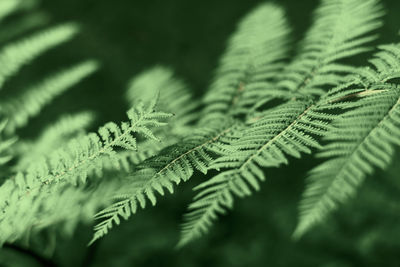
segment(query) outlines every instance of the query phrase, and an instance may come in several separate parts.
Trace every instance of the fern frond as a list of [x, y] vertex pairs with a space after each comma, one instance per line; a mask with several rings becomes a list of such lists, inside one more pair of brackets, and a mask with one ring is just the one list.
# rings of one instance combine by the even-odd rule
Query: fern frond
[[154, 98], [155, 95], [159, 94], [160, 98], [158, 107], [166, 112], [170, 112], [175, 114], [174, 118], [171, 119], [167, 128], [168, 128], [169, 135], [171, 131], [179, 133], [185, 132], [187, 125], [193, 122], [199, 116], [194, 111], [198, 106], [198, 102], [194, 100], [186, 84], [182, 80], [175, 78], [173, 72], [169, 68], [162, 66], [156, 66], [141, 73], [131, 80], [126, 96], [130, 104], [133, 106], [139, 101], [149, 101]]
[[[156, 127], [165, 125], [164, 119], [170, 117], [170, 114], [161, 112], [154, 112], [154, 104], [147, 107], [143, 105], [139, 105], [126, 113], [130, 121], [122, 123], [120, 127], [114, 123], [110, 122], [99, 128], [98, 133], [92, 133], [80, 138], [71, 140], [65, 148], [58, 150], [51, 154], [47, 161], [51, 174], [47, 177], [41, 177], [48, 183], [56, 182], [60, 180], [67, 180], [73, 184], [77, 183], [79, 178], [84, 183], [91, 168], [99, 172], [102, 168], [101, 161], [101, 156], [108, 155], [110, 161], [114, 161], [115, 149], [117, 147], [128, 150], [136, 150], [136, 138], [132, 136], [132, 133], [137, 133], [147, 138], [157, 140], [159, 140], [148, 127]], [[42, 167], [37, 168], [34, 165], [27, 173], [36, 173], [40, 175], [43, 171]]]
[[2, 88], [5, 81], [11, 76], [18, 72], [23, 66], [50, 49], [69, 40], [77, 33], [78, 29], [77, 25], [72, 23], [68, 23], [66, 24], [60, 25], [43, 31], [34, 35], [7, 45], [0, 50], [0, 66], [3, 66], [0, 70], [0, 89]]
[[[54, 193], [54, 190], [69, 183], [77, 184], [79, 178], [85, 184], [88, 172], [94, 169], [101, 168], [101, 155], [109, 155], [111, 161], [116, 153], [114, 149], [118, 147], [125, 149], [136, 149], [136, 140], [131, 133], [138, 133], [149, 138], [157, 139], [152, 133], [149, 127], [160, 126], [166, 124], [161, 121], [170, 116], [170, 114], [154, 111], [155, 102], [148, 106], [140, 105], [126, 112], [130, 122], [123, 122], [120, 127], [113, 123], [108, 123], [99, 129], [98, 133], [93, 133], [83, 137], [71, 141], [66, 146], [55, 151], [38, 163], [30, 166], [26, 174], [19, 174], [14, 178], [8, 180], [4, 185], [0, 187], [0, 208], [2, 212], [0, 218], [0, 228], [1, 236], [9, 237], [16, 232], [22, 234], [18, 227], [26, 228], [30, 226], [25, 223], [35, 219], [22, 217], [25, 210], [27, 214], [37, 215], [35, 212], [26, 210], [31, 209], [36, 210], [45, 204], [41, 202], [43, 195]], [[1, 244], [8, 239], [0, 239]]]
[[[300, 213], [300, 219], [294, 234], [294, 238], [299, 238], [311, 228], [325, 219], [328, 214], [337, 208], [338, 204], [343, 203], [353, 196], [367, 175], [373, 173], [375, 167], [383, 169], [387, 167], [393, 157], [396, 145], [400, 145], [400, 85], [389, 83], [391, 79], [400, 78], [400, 45], [381, 46], [382, 51], [376, 54], [375, 58], [370, 60], [376, 69], [368, 68], [361, 70], [358, 87], [347, 90], [348, 94], [361, 96], [361, 100], [346, 104], [351, 110], [345, 113], [334, 121], [334, 127], [326, 137], [328, 144], [319, 152], [318, 156], [329, 159], [309, 172], [308, 184], [299, 207]], [[340, 94], [347, 91], [342, 89]]]
[[[107, 172], [122, 172], [129, 173], [137, 169], [141, 163], [150, 158], [156, 155], [163, 149], [167, 147], [171, 146], [181, 141], [181, 137], [175, 136], [172, 135], [165, 139], [160, 142], [153, 140], [143, 140], [137, 143], [138, 150], [134, 151], [118, 151], [116, 155], [114, 161], [110, 161], [108, 157], [103, 157], [103, 170]], [[104, 174], [98, 170], [95, 170], [95, 175], [102, 177]], [[163, 138], [162, 132], [157, 134], [158, 138]]]
[[217, 114], [225, 114], [235, 106], [237, 110], [233, 113], [240, 113], [258, 97], [260, 92], [271, 89], [270, 83], [282, 68], [281, 60], [286, 57], [287, 49], [289, 28], [282, 9], [275, 5], [271, 4], [263, 4], [255, 9], [242, 19], [236, 31], [229, 41], [227, 49], [221, 59], [214, 79], [204, 100], [206, 106], [204, 111], [205, 121]]
[[0, 22], [8, 16], [12, 14], [21, 9], [29, 8], [33, 6], [34, 5], [36, 1], [34, 0], [2, 0], [0, 3]]
[[49, 154], [73, 138], [78, 136], [79, 134], [83, 135], [85, 133], [85, 129], [93, 122], [94, 116], [92, 112], [83, 112], [72, 115], [65, 115], [45, 129], [38, 139], [32, 142], [26, 142], [20, 145], [18, 153], [21, 155], [15, 168], [18, 171], [22, 171], [26, 169], [28, 165], [33, 164], [38, 159]]
[[[198, 116], [194, 111], [198, 106], [198, 102], [194, 100], [185, 83], [179, 79], [175, 78], [172, 71], [168, 68], [163, 66], [157, 66], [144, 71], [131, 79], [126, 95], [126, 98], [131, 106], [135, 106], [139, 102], [152, 100], [156, 95], [160, 95], [157, 106], [161, 109], [168, 112], [174, 113], [174, 117], [169, 120], [167, 126], [159, 129], [155, 129], [155, 134], [160, 138], [161, 142], [153, 140], [138, 140], [138, 151], [124, 151], [118, 152], [115, 156], [115, 162], [110, 162], [108, 157], [104, 157], [103, 167], [104, 171], [111, 172], [119, 171], [130, 172], [137, 168], [136, 165], [153, 156], [162, 149], [180, 142], [183, 134], [190, 130], [191, 125]], [[95, 175], [103, 176], [103, 173], [97, 170]]]
[[237, 127], [236, 121], [232, 120], [227, 121], [220, 121], [206, 128], [200, 129], [185, 139], [181, 142], [164, 149], [157, 155], [143, 162], [141, 169], [133, 173], [128, 179], [128, 185], [119, 192], [114, 198], [118, 201], [109, 207], [103, 210], [96, 215], [97, 219], [104, 220], [95, 226], [95, 233], [91, 243], [92, 243], [104, 236], [112, 228], [113, 224], [119, 224], [121, 218], [127, 219], [136, 212], [139, 207], [145, 208], [147, 199], [154, 205], [156, 204], [156, 193], [163, 195], [166, 188], [170, 193], [173, 193], [173, 185], [186, 181], [192, 176], [195, 168], [201, 172], [206, 173], [208, 165], [211, 162], [213, 153], [226, 153], [224, 145], [218, 145], [217, 141], [222, 142], [230, 140], [235, 137], [229, 136], [231, 129]]
[[382, 7], [377, 0], [323, 0], [320, 6], [315, 13], [315, 20], [312, 27], [301, 44], [300, 53], [279, 77], [278, 87], [289, 92], [294, 92], [298, 91], [304, 94], [321, 96], [326, 90], [338, 85], [345, 80], [345, 76], [357, 72], [356, 68], [343, 64], [337, 61], [371, 50], [365, 45], [377, 38], [376, 35], [369, 34], [383, 24], [379, 18], [383, 15]]
[[12, 179], [7, 180], [0, 188], [1, 197], [5, 194], [10, 197], [1, 206], [2, 210], [6, 210], [6, 212], [0, 216], [0, 247], [5, 242], [13, 242], [27, 236], [31, 236], [31, 232], [36, 232], [49, 227], [56, 225], [58, 230], [70, 235], [79, 222], [87, 223], [92, 221], [95, 213], [100, 207], [109, 204], [109, 199], [121, 184], [114, 181], [106, 181], [94, 187], [85, 188], [73, 187], [63, 183], [52, 184], [44, 192], [32, 191], [23, 196], [19, 196], [19, 192], [26, 190], [26, 182], [23, 174], [19, 173]]
[[94, 61], [86, 61], [72, 67], [56, 74], [52, 77], [46, 79], [37, 85], [30, 88], [20, 95], [14, 98], [6, 99], [0, 101], [0, 113], [1, 113], [10, 120], [6, 130], [9, 132], [14, 132], [16, 128], [21, 127], [27, 124], [29, 118], [37, 115], [45, 105], [49, 103], [56, 97], [75, 85], [98, 69], [98, 64]]
[[12, 157], [11, 155], [7, 153], [7, 154], [4, 155], [4, 151], [5, 153], [10, 147], [10, 146], [16, 142], [16, 138], [6, 139], [8, 140], [3, 140], [2, 134], [7, 124], [7, 120], [4, 120], [0, 122], [0, 166], [8, 162]]
[[324, 135], [328, 128], [327, 124], [332, 119], [331, 115], [323, 113], [325, 101], [315, 104], [307, 100], [289, 102], [266, 112], [264, 117], [253, 123], [242, 133], [242, 137], [231, 144], [233, 152], [217, 159], [211, 164], [210, 168], [218, 170], [225, 169], [211, 179], [197, 186], [195, 190], [201, 190], [189, 206], [189, 211], [185, 216], [185, 222], [182, 226], [182, 234], [178, 247], [182, 246], [206, 233], [218, 214], [224, 214], [226, 210], [232, 208], [234, 196], [244, 197], [252, 194], [252, 189], [259, 190], [259, 182], [265, 180], [263, 168], [268, 167], [277, 167], [288, 162], [287, 156], [300, 157], [302, 153], [311, 153], [311, 149], [320, 147], [315, 137]]
[[3, 25], [0, 31], [0, 43], [4, 43], [16, 37], [33, 29], [35, 29], [45, 25], [49, 21], [49, 17], [45, 14], [40, 12], [33, 12], [32, 14], [28, 14], [15, 21], [10, 22]]

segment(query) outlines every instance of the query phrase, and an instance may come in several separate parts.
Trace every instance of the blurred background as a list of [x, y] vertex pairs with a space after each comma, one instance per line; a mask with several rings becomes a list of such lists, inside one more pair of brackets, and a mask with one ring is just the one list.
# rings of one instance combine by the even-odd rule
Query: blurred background
[[[252, 197], [237, 201], [234, 210], [219, 220], [208, 235], [196, 242], [178, 251], [173, 248], [178, 240], [181, 217], [193, 195], [191, 188], [205, 178], [195, 177], [178, 189], [174, 195], [163, 198], [156, 207], [148, 208], [113, 229], [111, 233], [91, 247], [85, 247], [92, 234], [91, 226], [81, 225], [72, 238], [60, 236], [54, 240], [43, 235], [43, 240], [28, 250], [10, 247], [0, 252], [0, 262], [7, 266], [38, 266], [45, 264], [59, 266], [172, 266], [176, 267], [225, 266], [400, 266], [400, 171], [398, 154], [388, 172], [379, 171], [363, 185], [357, 198], [336, 212], [322, 225], [316, 228], [297, 242], [291, 241], [291, 235], [296, 223], [298, 201], [303, 190], [306, 170], [318, 163], [310, 157], [278, 170], [267, 170], [268, 182]], [[128, 107], [124, 97], [128, 82], [136, 74], [156, 64], [166, 65], [174, 69], [177, 76], [184, 79], [197, 97], [201, 97], [207, 89], [227, 40], [240, 18], [263, 1], [255, 0], [209, 0], [197, 1], [175, 0], [84, 0], [42, 0], [32, 11], [42, 20], [32, 31], [62, 22], [75, 21], [81, 24], [83, 30], [73, 41], [49, 52], [23, 70], [19, 76], [8, 84], [8, 88], [21, 88], [60, 68], [73, 64], [85, 59], [96, 59], [102, 63], [101, 70], [72, 89], [48, 106], [40, 117], [33, 120], [28, 128], [18, 134], [25, 137], [34, 137], [44, 125], [55, 120], [60, 114], [84, 110], [94, 110], [98, 116], [93, 129], [107, 121], [124, 119]], [[293, 45], [303, 37], [312, 20], [312, 11], [319, 2], [315, 0], [277, 0], [273, 2], [284, 7], [293, 30]], [[400, 16], [400, 0], [383, 0], [387, 13], [384, 25], [379, 32], [380, 38], [377, 43], [399, 42]], [[365, 54], [353, 60], [352, 64], [365, 64], [369, 55]], [[46, 260], [34, 259], [35, 254], [51, 259]], [[17, 92], [8, 90], [11, 95]]]

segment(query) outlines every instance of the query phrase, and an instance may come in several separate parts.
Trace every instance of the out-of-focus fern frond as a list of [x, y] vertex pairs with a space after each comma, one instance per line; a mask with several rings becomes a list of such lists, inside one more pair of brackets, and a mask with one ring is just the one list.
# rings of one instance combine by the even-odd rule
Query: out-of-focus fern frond
[[126, 94], [126, 98], [132, 107], [141, 101], [149, 101], [159, 94], [159, 99], [158, 106], [163, 110], [174, 113], [174, 117], [170, 119], [168, 125], [155, 131], [161, 142], [150, 140], [145, 140], [138, 143], [139, 151], [124, 151], [117, 154], [118, 160], [118, 164], [111, 163], [105, 158], [104, 166], [106, 171], [112, 171], [123, 170], [127, 172], [132, 170], [134, 166], [154, 155], [161, 150], [165, 148], [181, 141], [181, 135], [188, 132], [191, 126], [198, 116], [195, 110], [198, 106], [198, 102], [194, 100], [186, 84], [182, 81], [174, 77], [173, 72], [168, 68], [161, 66], [156, 66], [145, 71], [134, 77], [131, 81]]
[[11, 154], [5, 154], [5, 152], [9, 149], [11, 145], [15, 143], [16, 139], [17, 138], [4, 139], [2, 135], [3, 135], [3, 132], [7, 124], [7, 120], [4, 120], [0, 122], [0, 166], [6, 163], [12, 158]]
[[235, 113], [245, 111], [253, 102], [258, 100], [259, 94], [269, 90], [273, 90], [270, 83], [282, 68], [281, 60], [287, 56], [288, 46], [287, 48], [289, 28], [282, 9], [275, 5], [271, 4], [263, 4], [251, 12], [241, 20], [236, 31], [229, 40], [227, 49], [220, 61], [219, 67], [216, 72], [216, 76], [204, 100], [205, 106], [203, 121], [207, 121], [214, 116], [220, 114], [225, 114], [231, 111]]
[[[32, 226], [33, 220], [45, 224], [42, 220], [47, 219], [38, 217], [44, 205], [49, 205], [41, 201], [48, 199], [45, 195], [56, 193], [59, 187], [69, 183], [77, 184], [79, 179], [82, 184], [86, 182], [87, 174], [90, 170], [101, 168], [101, 156], [108, 155], [112, 161], [115, 154], [115, 147], [126, 149], [136, 149], [136, 140], [131, 133], [138, 133], [150, 138], [157, 139], [149, 128], [164, 125], [163, 119], [170, 117], [170, 114], [154, 111], [155, 101], [149, 106], [140, 105], [128, 111], [129, 122], [123, 122], [120, 127], [113, 123], [108, 123], [99, 129], [98, 133], [92, 133], [80, 138], [74, 139], [64, 146], [30, 167], [25, 174], [19, 173], [0, 187], [0, 207], [1, 211], [0, 220], [0, 243], [22, 236], [24, 231]], [[28, 217], [29, 213], [33, 217]]]
[[24, 65], [28, 63], [46, 51], [71, 39], [78, 31], [78, 25], [71, 23], [60, 25], [43, 31], [34, 35], [7, 45], [0, 50], [0, 66], [2, 66], [0, 70], [0, 89], [2, 88], [5, 81], [11, 76], [18, 72], [22, 67]]
[[138, 101], [149, 101], [159, 94], [159, 108], [164, 111], [173, 113], [176, 115], [171, 120], [166, 130], [169, 132], [180, 133], [185, 132], [187, 126], [192, 123], [197, 117], [195, 110], [198, 106], [198, 102], [194, 100], [186, 84], [182, 80], [175, 78], [173, 72], [168, 68], [161, 66], [157, 66], [143, 72], [134, 78], [130, 83], [126, 96], [129, 102], [134, 107]]
[[49, 154], [73, 138], [84, 134], [87, 128], [93, 121], [94, 117], [93, 113], [87, 112], [82, 112], [72, 115], [65, 115], [63, 116], [53, 124], [46, 128], [37, 140], [20, 144], [18, 154], [21, 155], [15, 168], [18, 171], [23, 171], [30, 165], [35, 163], [40, 158]]
[[0, 3], [0, 22], [5, 18], [10, 15], [22, 9], [28, 9], [32, 7], [36, 4], [37, 0], [2, 0]]
[[94, 61], [87, 61], [60, 72], [51, 77], [46, 79], [37, 85], [30, 88], [20, 95], [16, 97], [9, 99], [0, 100], [0, 112], [9, 119], [9, 123], [7, 127], [7, 132], [13, 132], [16, 128], [24, 126], [27, 124], [29, 118], [35, 116], [40, 112], [42, 108], [50, 102], [56, 97], [75, 85], [98, 69], [98, 64]]
[[36, 12], [31, 14], [27, 14], [18, 20], [3, 24], [0, 33], [0, 43], [3, 43], [15, 37], [23, 34], [32, 29], [39, 28], [37, 27], [44, 26], [49, 21], [49, 17], [45, 14], [40, 12]]

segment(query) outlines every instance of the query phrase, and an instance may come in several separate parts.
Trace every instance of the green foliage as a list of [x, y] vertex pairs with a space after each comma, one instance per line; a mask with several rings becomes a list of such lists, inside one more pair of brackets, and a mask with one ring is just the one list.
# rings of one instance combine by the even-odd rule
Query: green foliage
[[43, 156], [49, 155], [52, 151], [57, 149], [59, 144], [67, 142], [74, 137], [85, 134], [84, 129], [88, 127], [91, 122], [92, 124], [94, 117], [93, 113], [88, 112], [81, 112], [81, 113], [70, 115], [63, 115], [55, 122], [45, 129], [35, 141], [28, 141], [24, 143], [19, 143], [19, 148], [17, 150], [19, 158], [16, 168], [16, 170], [22, 171], [28, 167], [28, 165]]
[[10, 121], [6, 129], [10, 132], [14, 132], [16, 128], [26, 125], [30, 117], [36, 116], [46, 104], [50, 103], [53, 99], [76, 84], [81, 80], [95, 71], [98, 67], [96, 62], [92, 61], [87, 61], [59, 73], [45, 80], [32, 88], [30, 88], [24, 93], [12, 99], [8, 99], [2, 100], [0, 112], [4, 114], [5, 117], [9, 118]]
[[[393, 160], [400, 138], [400, 44], [378, 45], [379, 51], [369, 60], [373, 67], [352, 66], [349, 59], [375, 49], [371, 43], [378, 38], [374, 31], [382, 25], [383, 9], [378, 0], [322, 0], [314, 15], [313, 23], [292, 59], [290, 48], [290, 29], [284, 10], [276, 4], [266, 3], [257, 7], [241, 20], [227, 44], [207, 93], [200, 101], [194, 98], [186, 83], [177, 77], [169, 67], [157, 66], [146, 70], [131, 79], [125, 97], [130, 108], [127, 113], [128, 121], [120, 123], [107, 122], [94, 133], [86, 130], [94, 121], [94, 114], [86, 111], [63, 115], [34, 138], [17, 137], [22, 129], [61, 95], [97, 70], [100, 64], [92, 59], [50, 75], [19, 93], [2, 96], [0, 102], [0, 244], [17, 242], [53, 229], [71, 235], [79, 223], [96, 223], [91, 244], [105, 236], [114, 227], [146, 207], [157, 204], [166, 191], [172, 194], [180, 184], [200, 175], [206, 176], [194, 187], [196, 194], [185, 215], [178, 247], [182, 247], [207, 233], [218, 217], [232, 209], [236, 198], [248, 197], [261, 189], [262, 182], [272, 178], [272, 169], [281, 169], [295, 159], [299, 162], [305, 154], [315, 157], [321, 162], [309, 171], [305, 190], [299, 205], [299, 222], [293, 234], [293, 239], [298, 239], [315, 226], [323, 222], [336, 209], [355, 195], [362, 182], [378, 168], [385, 170]], [[4, 90], [25, 66], [50, 49], [68, 41], [78, 33], [80, 27], [73, 23], [67, 23], [7, 43], [0, 51], [0, 88]], [[8, 0], [0, 5], [0, 20], [23, 8], [34, 5]], [[39, 14], [32, 14], [33, 23], [20, 22], [4, 39], [44, 23], [45, 19]]]
[[214, 142], [223, 138], [227, 131], [225, 126], [221, 128], [221, 124], [224, 125], [220, 120], [219, 124], [209, 128], [201, 129], [176, 144], [167, 147], [162, 150], [156, 155], [146, 160], [138, 166], [138, 169], [127, 177], [128, 181], [124, 188], [113, 197], [118, 200], [111, 206], [99, 212], [96, 216], [97, 219], [102, 219], [103, 221], [95, 226], [95, 234], [92, 242], [107, 234], [113, 223], [120, 224], [120, 216], [126, 219], [136, 212], [139, 207], [145, 208], [147, 202], [146, 198], [150, 200], [151, 204], [155, 205], [157, 201], [154, 193], [164, 194], [165, 188], [173, 194], [173, 185], [187, 181], [193, 174], [194, 170], [198, 170], [206, 174], [208, 165], [213, 158], [208, 151], [225, 151], [223, 146], [215, 146]]
[[328, 142], [316, 156], [329, 159], [311, 170], [308, 178], [309, 182], [300, 205], [301, 212], [299, 225], [294, 233], [295, 237], [299, 237], [315, 224], [321, 221], [331, 210], [335, 209], [338, 203], [343, 202], [355, 194], [358, 186], [362, 183], [366, 176], [372, 174], [375, 166], [384, 170], [390, 163], [394, 155], [396, 145], [400, 145], [399, 116], [399, 86], [389, 80], [400, 77], [399, 68], [400, 49], [399, 45], [381, 46], [382, 52], [378, 53], [371, 61], [376, 69], [366, 69], [361, 72], [361, 77], [355, 77], [352, 85], [354, 89], [350, 90], [341, 88], [341, 90], [350, 93], [358, 92], [363, 94], [362, 99], [353, 103], [347, 103], [346, 108], [350, 109], [333, 121], [333, 126], [324, 139]]
[[[16, 138], [3, 140], [3, 138], [0, 138], [0, 165], [4, 165], [6, 163], [11, 159], [11, 155], [9, 155], [5, 154], [12, 144], [15, 143], [16, 139], [14, 139]], [[7, 124], [7, 120], [5, 120], [0, 123], [0, 137], [2, 137], [3, 132]]]
[[277, 86], [290, 91], [300, 92], [309, 95], [315, 95], [319, 96], [324, 93], [326, 88], [331, 88], [344, 82], [346, 74], [356, 72], [353, 67], [340, 63], [341, 59], [350, 57], [367, 51], [372, 49], [364, 46], [378, 37], [370, 33], [383, 24], [379, 18], [383, 15], [382, 8], [378, 1], [373, 0], [361, 1], [357, 0], [343, 1], [339, 1], [323, 0], [314, 15], [314, 23], [301, 44], [299, 53], [291, 63], [287, 66], [277, 82]]
[[23, 66], [50, 49], [58, 45], [71, 39], [77, 32], [77, 25], [71, 23], [54, 27], [26, 38], [7, 45], [0, 50], [0, 63], [3, 67], [0, 73], [0, 88], [2, 88], [5, 81], [11, 76], [17, 73]]
[[282, 59], [287, 57], [288, 49], [288, 40], [289, 28], [282, 9], [274, 5], [266, 4], [256, 9], [245, 17], [239, 24], [237, 29], [229, 41], [225, 52], [222, 56], [213, 81], [208, 92], [204, 98], [205, 107], [203, 112], [205, 121], [221, 114], [225, 114], [229, 112], [236, 114], [242, 112], [246, 114], [248, 109], [254, 104], [253, 102], [262, 98], [266, 98], [265, 94], [282, 95], [279, 91], [273, 90], [271, 83], [283, 68]]

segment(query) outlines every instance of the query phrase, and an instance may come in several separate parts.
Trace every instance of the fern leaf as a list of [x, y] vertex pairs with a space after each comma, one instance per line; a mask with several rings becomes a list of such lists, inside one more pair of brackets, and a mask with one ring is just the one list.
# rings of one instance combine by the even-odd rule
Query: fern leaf
[[209, 91], [204, 100], [206, 106], [204, 112], [204, 122], [210, 119], [216, 114], [224, 114], [229, 111], [235, 106], [236, 111], [233, 113], [239, 113], [253, 102], [258, 96], [260, 91], [269, 90], [270, 83], [277, 74], [282, 68], [280, 61], [286, 57], [289, 30], [284, 16], [284, 12], [278, 6], [271, 4], [265, 4], [256, 8], [241, 20], [236, 31], [228, 42], [228, 46], [226, 51], [222, 57], [218, 68], [216, 72], [216, 77], [210, 87]]
[[212, 159], [212, 153], [225, 153], [222, 145], [215, 145], [217, 140], [221, 141], [232, 138], [227, 135], [233, 127], [237, 127], [237, 124], [233, 121], [223, 123], [220, 121], [212, 127], [201, 129], [183, 141], [167, 148], [163, 150], [156, 156], [145, 161], [141, 170], [134, 172], [128, 179], [128, 184], [120, 193], [115, 196], [116, 202], [96, 215], [97, 219], [104, 220], [95, 226], [95, 234], [90, 244], [104, 236], [112, 228], [113, 224], [119, 224], [121, 217], [128, 219], [130, 215], [135, 214], [139, 207], [144, 208], [148, 199], [154, 206], [156, 203], [156, 193], [163, 195], [166, 188], [170, 193], [173, 193], [173, 186], [189, 179], [193, 175], [194, 168], [206, 174], [207, 168]]
[[33, 12], [32, 14], [28, 14], [17, 20], [9, 23], [3, 24], [0, 33], [0, 43], [4, 43], [31, 30], [44, 26], [49, 21], [49, 17], [45, 14], [40, 12]]
[[78, 29], [77, 25], [70, 23], [57, 26], [43, 31], [32, 36], [8, 45], [4, 47], [0, 50], [0, 64], [2, 67], [0, 71], [0, 89], [2, 88], [5, 81], [11, 76], [18, 72], [22, 67], [24, 65], [28, 63], [43, 53], [56, 46], [69, 40], [77, 33]]
[[9, 161], [12, 157], [12, 156], [8, 154], [4, 155], [4, 151], [5, 153], [10, 147], [10, 146], [16, 142], [16, 138], [6, 139], [8, 140], [3, 140], [2, 135], [3, 131], [5, 128], [7, 124], [7, 120], [2, 120], [4, 121], [0, 122], [0, 166], [3, 165]]
[[198, 107], [198, 103], [193, 98], [186, 84], [182, 80], [175, 78], [173, 73], [169, 68], [162, 66], [156, 66], [141, 73], [131, 80], [126, 96], [130, 104], [133, 106], [139, 101], [149, 101], [159, 94], [160, 98], [158, 107], [166, 112], [170, 112], [175, 114], [174, 118], [172, 118], [166, 130], [169, 135], [171, 131], [174, 133], [180, 133], [185, 132], [187, 125], [193, 122], [198, 117], [194, 111]]
[[9, 99], [5, 99], [0, 102], [0, 111], [5, 117], [9, 118], [9, 123], [7, 126], [7, 132], [14, 132], [16, 128], [21, 127], [27, 124], [29, 118], [35, 116], [40, 112], [42, 108], [50, 102], [56, 97], [64, 92], [71, 87], [75, 85], [83, 79], [97, 70], [98, 64], [93, 61], [87, 61], [79, 64], [68, 69], [58, 73], [52, 77], [48, 78], [39, 84], [31, 88], [27, 89], [27, 91], [16, 97]]
[[301, 44], [300, 54], [289, 64], [280, 77], [277, 86], [283, 90], [292, 92], [299, 91], [304, 94], [321, 96], [326, 90], [338, 85], [343, 82], [347, 74], [353, 74], [358, 69], [338, 62], [339, 60], [371, 50], [364, 45], [376, 39], [376, 35], [372, 35], [369, 33], [383, 24], [379, 19], [383, 14], [382, 8], [377, 0], [323, 0], [321, 6], [316, 10], [314, 24], [307, 34], [305, 39]]
[[19, 159], [15, 169], [19, 171], [23, 171], [31, 164], [33, 164], [38, 159], [49, 154], [73, 138], [79, 135], [83, 135], [85, 129], [93, 122], [94, 116], [91, 112], [82, 112], [72, 115], [67, 115], [63, 116], [53, 124], [46, 128], [37, 140], [33, 142], [25, 142], [24, 144], [20, 144], [18, 154], [22, 155]]
[[366, 176], [372, 173], [375, 167], [383, 169], [387, 167], [391, 160], [395, 150], [393, 145], [400, 145], [400, 89], [398, 85], [391, 83], [389, 79], [400, 78], [400, 45], [395, 45], [381, 46], [382, 51], [378, 53], [374, 59], [370, 60], [376, 69], [368, 68], [361, 70], [358, 87], [338, 90], [342, 95], [347, 91], [347, 95], [360, 95], [361, 100], [346, 105], [351, 109], [335, 120], [334, 127], [325, 138], [329, 142], [317, 156], [329, 159], [311, 170], [308, 179], [308, 184], [299, 207], [300, 217], [298, 225], [294, 233], [294, 238], [299, 238], [311, 228], [325, 219], [328, 214], [337, 208], [338, 204], [346, 201], [354, 195]]
[[[140, 141], [138, 144], [139, 149], [136, 151], [124, 151], [117, 154], [117, 163], [110, 163], [107, 157], [104, 158], [104, 170], [109, 171], [115, 171], [122, 170], [126, 172], [132, 171], [134, 166], [153, 156], [159, 151], [180, 141], [182, 134], [187, 132], [193, 122], [199, 116], [193, 111], [197, 108], [198, 103], [192, 99], [192, 96], [184, 82], [174, 77], [173, 73], [170, 69], [163, 66], [157, 66], [144, 71], [131, 80], [126, 95], [127, 100], [129, 101], [130, 105], [134, 106], [141, 101], [149, 101], [159, 94], [159, 99], [158, 106], [163, 110], [169, 112], [173, 112], [175, 116], [169, 120], [168, 125], [155, 132], [163, 142], [151, 140]], [[103, 174], [99, 172], [96, 174], [102, 176]]]
[[189, 211], [185, 216], [185, 221], [182, 226], [182, 232], [178, 248], [206, 233], [218, 214], [224, 214], [227, 208], [232, 208], [234, 196], [244, 197], [252, 194], [252, 190], [260, 190], [259, 182], [265, 180], [263, 168], [268, 167], [277, 167], [288, 162], [287, 156], [300, 157], [302, 153], [311, 153], [311, 149], [320, 147], [314, 136], [323, 136], [328, 128], [327, 123], [332, 119], [331, 115], [323, 113], [326, 101], [315, 104], [307, 100], [291, 101], [266, 112], [265, 116], [254, 123], [242, 133], [242, 137], [231, 144], [233, 152], [217, 159], [211, 164], [210, 168], [218, 170], [225, 169], [211, 179], [197, 186], [195, 190], [201, 190], [189, 206]]
[[[327, 109], [340, 108], [340, 106], [329, 102], [334, 94], [326, 94], [316, 103], [301, 100], [299, 95], [293, 97], [292, 93], [300, 92], [307, 95], [317, 94], [321, 96], [326, 86], [334, 86], [348, 79], [347, 75], [355, 72], [359, 69], [336, 63], [335, 61], [364, 51], [363, 45], [375, 38], [362, 36], [378, 27], [381, 23], [378, 19], [382, 14], [380, 6], [374, 1], [335, 1], [325, 0], [317, 12], [317, 19], [302, 45], [302, 50], [300, 54], [283, 72], [278, 79], [277, 87], [290, 93], [289, 97], [300, 100], [290, 101], [271, 112], [267, 111], [262, 114], [250, 128], [243, 133], [243, 137], [233, 144], [237, 152], [219, 158], [212, 164], [212, 168], [218, 169], [222, 168], [227, 169], [211, 179], [197, 187], [200, 191], [189, 208], [190, 212], [185, 216], [187, 221], [183, 224], [181, 240], [177, 246], [182, 246], [206, 232], [218, 213], [224, 213], [227, 208], [232, 208], [234, 196], [244, 197], [252, 194], [252, 189], [258, 190], [260, 181], [265, 180], [263, 168], [279, 166], [288, 162], [287, 156], [300, 157], [301, 153], [310, 153], [312, 148], [320, 148], [315, 136], [324, 136], [328, 128], [328, 124], [334, 116], [323, 112]], [[259, 101], [255, 106], [259, 106], [269, 99]], [[342, 20], [346, 20], [346, 25], [341, 25]], [[356, 27], [362, 24], [364, 27]]]
[[[150, 158], [158, 154], [161, 150], [165, 148], [173, 145], [181, 141], [181, 138], [176, 136], [168, 136], [168, 138], [163, 140], [160, 142], [153, 140], [146, 140], [138, 142], [137, 147], [139, 148], [135, 151], [118, 151], [115, 156], [115, 160], [111, 161], [109, 159], [107, 156], [103, 157], [103, 164], [102, 162], [103, 169], [101, 170], [97, 169], [94, 170], [96, 175], [100, 177], [104, 176], [102, 170], [106, 171], [109, 172], [122, 172], [129, 173], [133, 171], [138, 168], [141, 163]], [[162, 134], [157, 134], [158, 138], [162, 138]]]
[[102, 206], [109, 204], [109, 197], [122, 185], [113, 181], [107, 181], [94, 187], [93, 185], [89, 188], [82, 188], [72, 187], [66, 184], [59, 183], [48, 186], [47, 190], [42, 192], [38, 191], [32, 191], [28, 194], [21, 197], [19, 194], [21, 190], [26, 190], [26, 185], [23, 174], [19, 173], [12, 179], [7, 180], [0, 188], [0, 193], [9, 197], [4, 204], [3, 196], [1, 206], [2, 210], [6, 210], [5, 214], [0, 216], [0, 246], [5, 242], [13, 242], [27, 236], [34, 232], [56, 225], [57, 230], [70, 235], [78, 223], [85, 223], [92, 222], [95, 212]]
[[[37, 215], [34, 211], [39, 207], [45, 204], [41, 202], [43, 195], [57, 192], [58, 188], [68, 185], [68, 183], [76, 184], [79, 178], [83, 183], [85, 182], [89, 171], [95, 168], [101, 168], [101, 155], [109, 155], [112, 161], [115, 147], [119, 147], [127, 149], [136, 149], [136, 142], [131, 133], [138, 133], [150, 138], [155, 138], [149, 128], [164, 125], [165, 123], [161, 121], [170, 116], [170, 114], [154, 111], [155, 102], [148, 106], [139, 105], [133, 109], [129, 110], [127, 114], [130, 121], [122, 123], [120, 127], [113, 123], [108, 123], [99, 129], [98, 134], [94, 133], [89, 134], [81, 138], [75, 139], [68, 143], [65, 147], [55, 151], [38, 163], [31, 166], [25, 174], [19, 174], [14, 178], [9, 180], [0, 187], [0, 207], [1, 211], [0, 222], [0, 238], [4, 236], [8, 238], [15, 233], [21, 233], [19, 227], [26, 229], [32, 225], [26, 224], [35, 219]], [[6, 239], [0, 239], [0, 244], [8, 240]], [[25, 217], [29, 215], [34, 217]]]
[[32, 7], [35, 2], [37, 1], [31, 0], [2, 0], [0, 3], [0, 22], [12, 14], [21, 9], [28, 8]]

